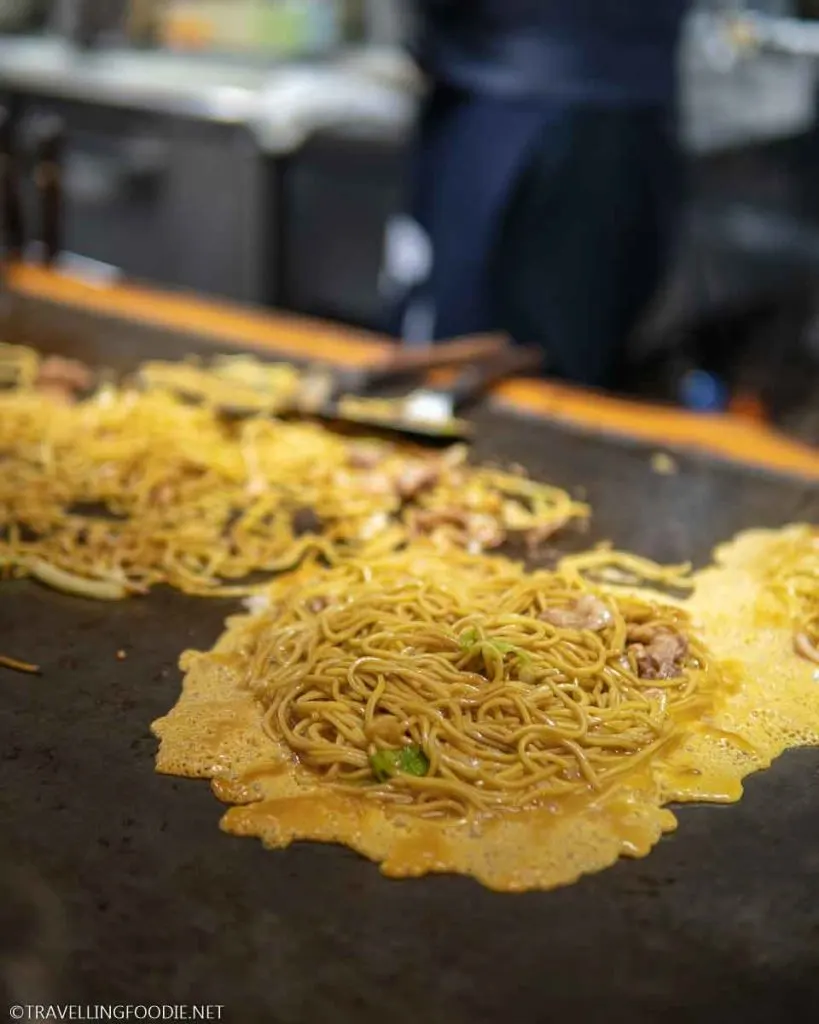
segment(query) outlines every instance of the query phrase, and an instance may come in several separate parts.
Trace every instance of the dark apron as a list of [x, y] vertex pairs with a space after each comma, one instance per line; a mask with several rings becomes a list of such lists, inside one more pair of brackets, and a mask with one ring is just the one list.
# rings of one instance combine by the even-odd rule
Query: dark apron
[[[628, 333], [654, 293], [664, 265], [677, 197], [677, 164], [672, 119], [665, 107], [580, 107], [556, 101], [470, 96], [446, 86], [434, 90], [421, 116], [413, 160], [409, 211], [428, 239], [431, 261], [414, 280], [396, 280], [387, 259], [385, 282], [393, 290], [389, 327], [396, 336], [415, 343], [501, 328], [520, 342], [542, 345], [550, 373], [585, 384], [612, 385]], [[427, 338], [418, 335], [417, 308], [430, 311], [424, 322]]]

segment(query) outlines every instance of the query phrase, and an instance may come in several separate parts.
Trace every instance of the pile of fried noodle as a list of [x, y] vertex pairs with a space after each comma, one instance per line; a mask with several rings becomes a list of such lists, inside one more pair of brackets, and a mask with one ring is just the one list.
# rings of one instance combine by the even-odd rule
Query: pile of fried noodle
[[[536, 544], [574, 518], [583, 519], [589, 511], [561, 489], [532, 481], [522, 473], [468, 465], [464, 447], [430, 455], [387, 441], [354, 441], [313, 422], [289, 422], [264, 412], [233, 418], [222, 415], [216, 401], [190, 402], [180, 394], [186, 387], [206, 391], [207, 371], [169, 370], [166, 364], [151, 364], [137, 383], [98, 386], [78, 401], [61, 401], [38, 390], [39, 359], [31, 350], [4, 346], [0, 356], [0, 542], [0, 570], [8, 576], [30, 576], [57, 588], [101, 599], [117, 599], [163, 582], [192, 595], [244, 595], [258, 590], [263, 579], [310, 560], [332, 564], [349, 555], [370, 559], [403, 548], [414, 537], [430, 538], [440, 549], [465, 548], [474, 552], [499, 546], [512, 534]], [[225, 388], [250, 387], [239, 363], [213, 386], [214, 394], [225, 395]], [[292, 378], [281, 374], [275, 378], [286, 391]]]
[[[246, 620], [241, 639], [241, 676], [261, 707], [266, 732], [333, 789], [368, 794], [427, 817], [459, 818], [535, 806], [556, 799], [602, 790], [672, 740], [681, 723], [701, 716], [721, 684], [719, 671], [678, 607], [600, 590], [586, 580], [587, 556], [579, 566], [568, 558], [557, 571], [528, 572], [516, 562], [459, 552], [443, 556], [427, 546], [365, 562], [353, 560], [326, 572], [280, 582], [271, 589], [268, 609]], [[600, 566], [613, 561], [606, 553], [598, 554]]]

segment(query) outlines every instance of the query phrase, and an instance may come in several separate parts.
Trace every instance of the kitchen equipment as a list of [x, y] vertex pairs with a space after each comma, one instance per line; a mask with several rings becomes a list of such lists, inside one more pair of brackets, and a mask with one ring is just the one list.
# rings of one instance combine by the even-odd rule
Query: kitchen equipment
[[422, 386], [398, 398], [374, 399], [344, 396], [334, 403], [321, 409], [320, 414], [324, 417], [367, 426], [421, 439], [466, 439], [473, 435], [473, 425], [458, 415], [485, 394], [492, 385], [505, 377], [536, 369], [542, 364], [542, 352], [529, 348], [508, 346], [494, 354], [467, 365], [450, 384], [438, 387]]
[[[268, 377], [263, 373], [242, 372], [240, 384], [246, 397], [235, 402], [218, 404], [220, 410], [227, 418], [238, 419], [269, 412], [282, 417], [291, 414], [313, 416], [334, 421], [375, 426], [380, 429], [433, 438], [467, 436], [471, 431], [467, 422], [455, 419], [455, 413], [480, 396], [493, 382], [517, 369], [529, 369], [540, 362], [539, 354], [510, 346], [504, 336], [490, 336], [460, 339], [423, 348], [398, 348], [383, 360], [367, 367], [338, 370], [321, 364], [306, 367], [299, 389], [291, 405], [283, 405], [281, 399], [268, 391]], [[442, 388], [419, 388], [400, 398], [367, 397], [377, 387], [393, 384], [408, 376], [419, 376], [435, 369], [465, 367], [451, 386]], [[192, 402], [200, 399], [184, 378], [179, 384], [170, 379], [164, 384]], [[226, 383], [237, 383], [235, 377], [226, 378]], [[150, 383], [147, 374], [143, 383]]]
[[507, 339], [501, 335], [487, 335], [463, 338], [424, 347], [399, 346], [380, 362], [368, 366], [351, 368], [319, 367], [308, 368], [308, 378], [315, 389], [314, 396], [318, 399], [317, 404], [324, 402], [336, 402], [346, 393], [364, 394], [386, 384], [393, 383], [403, 377], [485, 359], [503, 352], [508, 346]]
[[[377, 367], [346, 379], [358, 387], [345, 389], [343, 373], [329, 396], [323, 396], [308, 372], [306, 384], [291, 411], [301, 415], [310, 415], [326, 420], [385, 431], [420, 440], [452, 440], [469, 438], [472, 434], [472, 424], [457, 415], [476, 402], [495, 383], [507, 376], [535, 369], [541, 365], [542, 353], [538, 350], [512, 346], [499, 339], [486, 338], [484, 342], [454, 342], [419, 351], [406, 350]], [[395, 397], [374, 397], [367, 393], [373, 388], [411, 373], [415, 374], [431, 369], [464, 366], [454, 380], [442, 386], [420, 386], [405, 394]], [[232, 406], [223, 408], [230, 417], [242, 417], [258, 410]]]

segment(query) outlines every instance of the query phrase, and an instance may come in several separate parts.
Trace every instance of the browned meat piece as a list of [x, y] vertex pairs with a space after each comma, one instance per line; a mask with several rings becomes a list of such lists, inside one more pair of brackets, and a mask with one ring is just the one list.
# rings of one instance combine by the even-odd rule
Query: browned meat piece
[[473, 547], [480, 549], [496, 547], [503, 543], [505, 536], [502, 528], [493, 517], [485, 514], [469, 512], [465, 510], [452, 507], [437, 509], [420, 509], [414, 510], [409, 520], [410, 531], [415, 535], [432, 533], [439, 528], [447, 526], [455, 527], [461, 534], [468, 548]]
[[583, 594], [573, 605], [562, 608], [549, 608], [540, 613], [539, 618], [559, 628], [592, 630], [596, 632], [602, 630], [612, 622], [612, 613], [606, 604], [599, 598], [591, 594]]
[[436, 461], [426, 461], [408, 462], [401, 470], [395, 480], [396, 489], [400, 497], [405, 500], [410, 500], [416, 497], [423, 491], [435, 485], [438, 481], [441, 474], [441, 465]]
[[536, 551], [542, 544], [565, 526], [567, 521], [565, 518], [530, 528], [524, 534], [527, 549], [531, 552]]
[[505, 541], [505, 534], [501, 526], [491, 515], [479, 513], [468, 513], [467, 518], [468, 551], [490, 549], [500, 546]]
[[819, 664], [819, 650], [812, 642], [809, 636], [805, 633], [797, 633], [794, 638], [794, 648], [797, 654], [806, 659]]
[[94, 373], [90, 368], [75, 360], [67, 359], [57, 356], [50, 356], [44, 360], [40, 367], [37, 382], [38, 387], [46, 389], [53, 387], [65, 388], [70, 392], [90, 389], [94, 382]]
[[76, 396], [74, 391], [68, 386], [64, 384], [50, 383], [37, 384], [37, 391], [41, 394], [58, 403], [68, 405], [72, 405], [76, 403]]
[[307, 607], [310, 612], [314, 614], [318, 614], [327, 608], [329, 604], [328, 600], [324, 597], [320, 596], [316, 596], [308, 600]]
[[292, 517], [292, 527], [293, 533], [296, 537], [300, 537], [309, 534], [317, 535], [321, 533], [323, 526], [322, 521], [313, 509], [308, 507], [302, 507], [294, 511]]
[[354, 468], [367, 470], [374, 469], [383, 461], [384, 456], [382, 451], [374, 445], [361, 442], [354, 442], [348, 446], [347, 451], [349, 465]]
[[454, 526], [460, 528], [466, 528], [467, 512], [453, 508], [443, 508], [439, 509], [417, 509], [412, 512], [409, 522], [414, 535], [429, 533], [442, 526]]
[[155, 487], [151, 493], [151, 503], [157, 505], [165, 505], [173, 498], [174, 494], [173, 486], [169, 483], [163, 483]]
[[365, 492], [376, 495], [394, 495], [394, 485], [390, 476], [384, 472], [378, 471], [370, 471], [363, 475], [358, 482], [358, 486]]
[[636, 643], [648, 645], [654, 640], [657, 633], [658, 627], [647, 623], [630, 623], [627, 625], [626, 636], [628, 643]]
[[688, 652], [688, 642], [685, 636], [664, 626], [652, 626], [645, 624], [636, 624], [629, 627], [627, 634], [629, 644], [627, 650], [634, 655], [638, 675], [644, 679], [669, 679], [679, 677], [682, 673], [683, 662]]

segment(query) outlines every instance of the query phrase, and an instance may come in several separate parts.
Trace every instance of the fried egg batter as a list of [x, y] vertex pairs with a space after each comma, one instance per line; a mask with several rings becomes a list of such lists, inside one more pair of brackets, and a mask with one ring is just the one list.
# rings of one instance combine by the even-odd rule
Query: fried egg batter
[[677, 817], [665, 805], [675, 802], [737, 802], [742, 794], [742, 780], [750, 773], [767, 767], [786, 748], [819, 744], [819, 685], [815, 665], [794, 655], [791, 629], [778, 618], [761, 615], [765, 585], [760, 566], [787, 531], [750, 531], [716, 551], [716, 565], [697, 574], [693, 595], [683, 603], [698, 635], [722, 665], [725, 684], [709, 712], [683, 724], [676, 740], [603, 791], [514, 812], [501, 812], [476, 821], [442, 824], [406, 814], [377, 800], [332, 790], [318, 776], [299, 768], [288, 748], [264, 732], [259, 705], [242, 683], [240, 666], [246, 641], [247, 615], [229, 620], [226, 631], [210, 653], [185, 652], [180, 663], [185, 675], [182, 697], [171, 712], [152, 726], [160, 741], [156, 770], [168, 774], [211, 779], [215, 795], [232, 806], [222, 818], [221, 827], [231, 834], [260, 837], [267, 847], [285, 847], [297, 839], [343, 843], [380, 864], [383, 873], [392, 877], [419, 876], [436, 871], [470, 874], [489, 887], [503, 892], [553, 888], [613, 864], [620, 856], [645, 857], [664, 834], [677, 828]]

